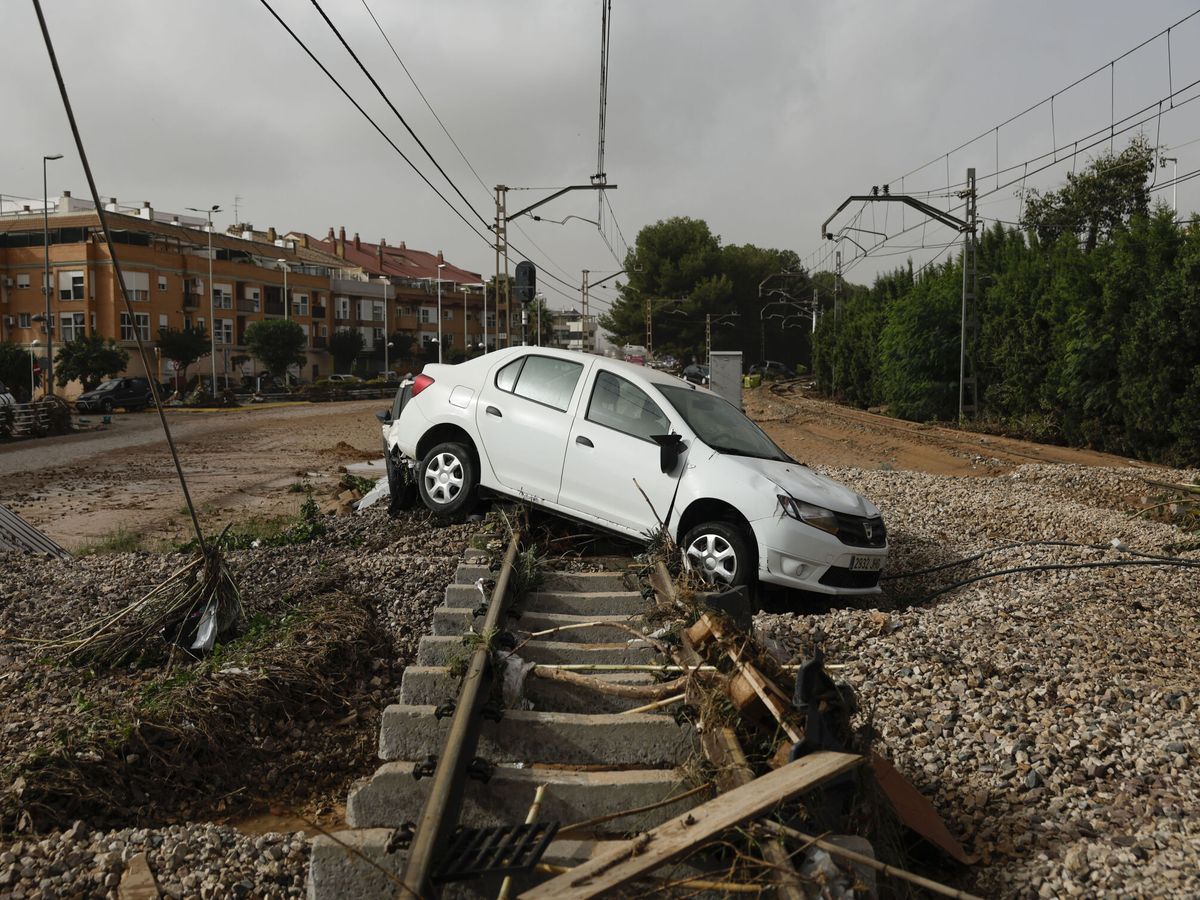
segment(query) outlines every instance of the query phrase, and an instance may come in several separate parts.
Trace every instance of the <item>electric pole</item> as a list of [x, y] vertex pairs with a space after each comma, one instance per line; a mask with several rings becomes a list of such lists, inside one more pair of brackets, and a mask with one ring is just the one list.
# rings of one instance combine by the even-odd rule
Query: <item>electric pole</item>
[[978, 406], [978, 393], [975, 361], [978, 327], [977, 287], [976, 220], [976, 172], [974, 168], [967, 168], [966, 189], [961, 195], [966, 205], [963, 257], [963, 274], [960, 355], [959, 423], [963, 422], [967, 413], [975, 416]]
[[590, 272], [586, 269], [582, 269], [581, 296], [582, 305], [581, 324], [581, 349], [585, 352], [590, 352], [588, 332], [589, 304], [589, 286], [588, 281]]
[[652, 345], [652, 310], [651, 301], [648, 296], [645, 301], [645, 315], [646, 355], [648, 361], [653, 358]]
[[[510, 312], [510, 288], [508, 276], [509, 264], [507, 237], [507, 221], [506, 208], [507, 186], [497, 184], [495, 188], [496, 218], [494, 228], [496, 240], [495, 247], [495, 268], [497, 289], [494, 299], [497, 312], [497, 324], [500, 324], [501, 291], [504, 299], [503, 328], [505, 347], [512, 346], [508, 331], [511, 325]], [[503, 286], [501, 289], [501, 260], [503, 256]], [[497, 348], [499, 349], [500, 328], [497, 328]]]

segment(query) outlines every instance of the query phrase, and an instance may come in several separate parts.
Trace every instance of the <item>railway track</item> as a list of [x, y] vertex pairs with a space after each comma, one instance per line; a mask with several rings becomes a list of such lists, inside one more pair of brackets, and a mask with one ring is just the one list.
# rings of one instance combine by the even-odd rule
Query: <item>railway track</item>
[[[631, 557], [596, 571], [547, 571], [531, 586], [527, 557], [519, 566], [519, 534], [508, 538], [500, 565], [479, 550], [468, 550], [403, 681], [399, 702], [385, 709], [379, 733], [380, 769], [352, 789], [347, 805], [347, 830], [314, 839], [307, 890], [310, 899], [463, 896], [713, 896], [761, 892], [794, 900], [806, 896], [780, 835], [763, 833], [756, 839], [757, 883], [719, 853], [706, 860], [691, 855], [736, 825], [768, 812], [784, 800], [857, 766], [862, 757], [845, 753], [817, 753], [756, 778], [732, 728], [710, 727], [699, 733], [695, 705], [703, 705], [705, 679], [717, 671], [695, 652], [686, 633], [658, 628], [663, 611], [679, 605], [676, 586], [660, 563], [650, 579]], [[734, 656], [733, 664], [742, 675], [751, 667]], [[796, 733], [783, 713], [781, 730]]]

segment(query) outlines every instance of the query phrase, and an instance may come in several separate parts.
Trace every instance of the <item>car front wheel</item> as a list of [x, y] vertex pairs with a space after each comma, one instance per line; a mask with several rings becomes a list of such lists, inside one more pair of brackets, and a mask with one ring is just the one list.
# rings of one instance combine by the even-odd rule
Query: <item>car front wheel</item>
[[723, 521], [712, 521], [694, 527], [687, 532], [682, 543], [684, 567], [702, 580], [717, 587], [734, 587], [749, 584], [754, 574], [749, 543], [740, 529], [731, 523]]
[[469, 512], [474, 505], [478, 478], [474, 462], [467, 448], [459, 443], [448, 442], [437, 445], [427, 452], [421, 461], [418, 472], [418, 488], [423, 502], [431, 510], [441, 515], [452, 516]]
[[401, 512], [409, 509], [415, 504], [417, 493], [417, 486], [414, 479], [413, 471], [407, 464], [396, 462], [390, 452], [385, 455], [390, 497], [388, 513], [394, 517]]
[[111, 399], [105, 399], [101, 405], [101, 409], [104, 413], [109, 414], [113, 413], [114, 405]]

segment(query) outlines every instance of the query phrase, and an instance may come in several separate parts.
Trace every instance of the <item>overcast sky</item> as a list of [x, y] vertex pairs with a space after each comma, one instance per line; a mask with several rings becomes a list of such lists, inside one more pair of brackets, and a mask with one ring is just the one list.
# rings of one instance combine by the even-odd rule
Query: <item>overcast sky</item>
[[[918, 0], [859, 2], [613, 0], [605, 166], [615, 220], [630, 243], [642, 226], [676, 214], [704, 218], [723, 241], [792, 249], [803, 257], [820, 248], [819, 225], [847, 196], [899, 178], [932, 159], [939, 162], [905, 179], [904, 190], [946, 190], [948, 151], [1064, 87], [1194, 11], [1190, 3], [1015, 0], [999, 3]], [[492, 251], [415, 175], [255, 0], [45, 0], [47, 18], [101, 194], [167, 211], [221, 204], [218, 227], [241, 221], [322, 235], [331, 226], [436, 252], [468, 269], [489, 273]], [[494, 216], [492, 186], [548, 188], [585, 183], [596, 170], [601, 0], [366, 0], [397, 52], [483, 181], [477, 180], [417, 94], [360, 0], [324, 0], [323, 7], [443, 167], [485, 220]], [[1170, 69], [1162, 37], [1112, 68], [1049, 103], [948, 159], [951, 183], [974, 164], [981, 178], [981, 215], [1013, 220], [1020, 212], [1011, 175], [995, 178], [997, 152], [1002, 169], [1073, 142], [1139, 110], [1200, 79], [1199, 15], [1172, 32]], [[88, 193], [31, 3], [8, 0], [0, 5], [0, 77], [4, 131], [0, 146], [0, 194], [39, 198], [42, 154], [66, 154], [50, 166], [49, 192]], [[413, 161], [483, 231], [381, 101], [307, 0], [270, 1]], [[525, 218], [509, 239], [547, 270], [576, 286], [584, 267], [597, 279], [620, 268], [595, 226], [574, 219], [561, 226]], [[1183, 175], [1199, 167], [1200, 103], [1179, 105], [1200, 90], [1192, 87], [1143, 126], [1151, 141], [1166, 146]], [[887, 255], [857, 265], [850, 278], [866, 282], [879, 267], [930, 259], [937, 250], [906, 249], [949, 241], [950, 233], [930, 228], [891, 239]], [[597, 198], [581, 191], [540, 209], [545, 217], [597, 219]], [[899, 209], [875, 205], [857, 227], [893, 234], [902, 227]], [[1199, 179], [1178, 186], [1181, 214], [1200, 200]], [[510, 192], [510, 212], [547, 194], [548, 190]], [[1027, 180], [1032, 187], [1060, 179], [1069, 161]], [[542, 276], [551, 307], [567, 305], [557, 284]], [[606, 233], [621, 256], [624, 248], [605, 210]]]

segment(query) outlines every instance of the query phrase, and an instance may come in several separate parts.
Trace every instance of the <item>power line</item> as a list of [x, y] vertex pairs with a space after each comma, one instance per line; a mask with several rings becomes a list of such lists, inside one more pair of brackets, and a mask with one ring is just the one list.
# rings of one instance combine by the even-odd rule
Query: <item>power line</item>
[[396, 59], [430, 112], [485, 192], [490, 194], [490, 190], [473, 166], [438, 115], [401, 58], [368, 4], [366, 0], [362, 0], [363, 5]]
[[362, 106], [355, 100], [341, 83], [315, 55], [304, 42], [276, 12], [267, 0], [258, 0], [261, 4], [284, 29], [340, 91], [422, 180], [472, 231], [486, 243], [491, 245], [491, 238], [479, 231], [474, 225], [430, 180], [396, 144]]
[[322, 8], [318, 0], [310, 0], [311, 3], [351, 57], [404, 127], [438, 171], [477, 218], [486, 228], [488, 223], [469, 201], [421, 140], [346, 40]]

